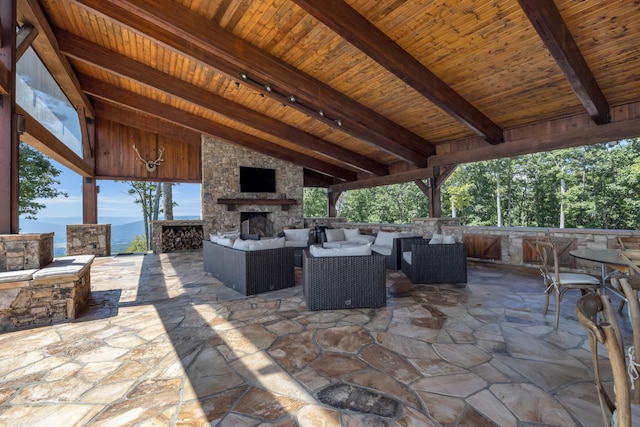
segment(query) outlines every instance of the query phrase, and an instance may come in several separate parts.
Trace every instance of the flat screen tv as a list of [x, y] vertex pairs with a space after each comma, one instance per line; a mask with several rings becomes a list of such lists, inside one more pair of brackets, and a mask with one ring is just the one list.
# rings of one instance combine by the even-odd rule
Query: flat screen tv
[[240, 166], [240, 192], [261, 192], [276, 193], [276, 187], [275, 170], [273, 169], [249, 167]]

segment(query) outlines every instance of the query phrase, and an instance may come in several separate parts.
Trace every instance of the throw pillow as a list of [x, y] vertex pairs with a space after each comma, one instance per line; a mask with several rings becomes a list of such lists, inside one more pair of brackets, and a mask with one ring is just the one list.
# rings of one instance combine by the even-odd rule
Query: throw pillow
[[342, 229], [326, 229], [325, 232], [326, 240], [327, 242], [338, 241], [343, 241], [347, 239], [345, 239], [344, 230]]
[[238, 238], [238, 239], [235, 240], [232, 246], [235, 249], [241, 250], [245, 251], [248, 250], [248, 246], [250, 241]]
[[220, 245], [229, 247], [233, 247], [234, 243], [236, 239], [225, 238], [221, 237], [215, 242]]
[[443, 235], [436, 233], [434, 233], [431, 238], [429, 242], [429, 244], [442, 244], [443, 236]]
[[286, 241], [308, 241], [309, 237], [310, 229], [308, 228], [301, 229], [285, 229], [284, 234]]
[[399, 237], [399, 233], [397, 232], [389, 232], [379, 231], [374, 242], [374, 245], [381, 246], [392, 246], [393, 244], [393, 239]]
[[456, 243], [454, 237], [450, 235], [443, 235], [442, 242], [444, 244], [454, 244]]
[[359, 229], [355, 228], [356, 229], [343, 229], [345, 240], [352, 240], [357, 237], [360, 236], [360, 232]]
[[248, 246], [248, 250], [252, 251], [259, 250], [281, 248], [285, 247], [285, 237], [280, 237], [282, 238], [278, 238], [259, 240], [251, 240]]

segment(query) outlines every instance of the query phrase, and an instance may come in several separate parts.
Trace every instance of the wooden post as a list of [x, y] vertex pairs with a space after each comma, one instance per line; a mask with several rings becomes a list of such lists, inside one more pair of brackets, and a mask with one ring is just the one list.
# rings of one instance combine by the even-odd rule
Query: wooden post
[[331, 217], [337, 217], [336, 204], [342, 192], [329, 192], [327, 193], [328, 201], [328, 216]]
[[[98, 188], [94, 177], [83, 177], [82, 193], [83, 199], [83, 224], [98, 224], [98, 213], [97, 200]], [[84, 116], [84, 111], [80, 111], [79, 118], [83, 127], [82, 131], [83, 143], [83, 156], [85, 160], [90, 166], [95, 173], [95, 126], [93, 120]]]
[[16, 0], [0, 0], [0, 234], [19, 234], [18, 198], [19, 194], [19, 142], [16, 125], [16, 100], [15, 96], [16, 68]]

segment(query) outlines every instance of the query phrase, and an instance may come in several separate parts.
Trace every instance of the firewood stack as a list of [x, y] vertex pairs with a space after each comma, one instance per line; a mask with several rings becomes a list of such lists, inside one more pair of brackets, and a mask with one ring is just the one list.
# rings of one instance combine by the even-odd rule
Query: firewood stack
[[162, 232], [162, 253], [186, 250], [197, 249], [202, 248], [203, 232], [202, 227], [190, 226], [178, 226], [168, 227], [164, 226]]

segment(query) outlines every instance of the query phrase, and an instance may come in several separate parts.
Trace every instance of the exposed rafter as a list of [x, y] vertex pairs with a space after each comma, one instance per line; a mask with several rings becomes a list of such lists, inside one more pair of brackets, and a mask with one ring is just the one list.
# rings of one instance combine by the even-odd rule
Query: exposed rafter
[[[345, 117], [341, 130], [417, 166], [425, 166], [427, 157], [436, 151], [431, 143], [375, 112], [361, 105], [319, 81], [261, 50], [255, 46], [223, 29], [210, 21], [173, 1], [117, 0], [107, 3], [101, 0], [73, 0], [77, 3], [97, 11], [183, 54], [185, 42], [192, 43], [187, 54], [202, 63], [214, 68], [232, 78], [238, 79], [241, 72], [248, 72], [287, 91], [307, 104], [314, 105], [332, 115]], [[141, 22], [142, 17], [150, 22]], [[292, 104], [293, 109], [300, 107]], [[119, 9], [114, 4], [124, 8]]]
[[18, 4], [18, 21], [22, 26], [27, 25], [31, 25], [37, 30], [38, 34], [32, 44], [37, 53], [72, 104], [77, 108], [84, 108], [86, 112], [87, 117], [93, 118], [94, 114], [93, 109], [88, 99], [84, 94], [81, 89], [74, 72], [67, 60], [59, 51], [55, 37], [49, 24], [37, 0], [21, 0]]
[[596, 124], [605, 124], [611, 122], [610, 106], [585, 60], [553, 0], [517, 0], [522, 8], [569, 82], [587, 111]]
[[54, 135], [27, 112], [18, 106], [17, 113], [25, 117], [27, 131], [19, 138], [49, 157], [58, 159], [61, 164], [80, 175], [88, 177], [93, 177], [94, 173], [93, 168], [85, 161], [62, 142]]
[[27, 24], [21, 27], [18, 31], [16, 35], [16, 60], [19, 60], [28, 47], [30, 47], [33, 42], [38, 34], [38, 30], [31, 25]]
[[139, 63], [80, 38], [62, 31], [57, 31], [56, 35], [62, 50], [65, 54], [75, 59], [89, 63], [102, 69], [152, 87], [165, 93], [203, 107], [214, 113], [220, 114], [278, 138], [284, 139], [325, 156], [339, 160], [361, 170], [378, 175], [386, 175], [388, 171], [385, 165], [314, 136], [243, 106], [189, 84], [155, 69]]
[[3, 64], [5, 63], [0, 62], [0, 95], [7, 95], [9, 92], [9, 88], [10, 72], [8, 68]]
[[503, 142], [503, 130], [454, 90], [420, 63], [385, 34], [368, 21], [345, 2], [341, 0], [292, 0], [298, 5], [395, 75], [450, 115], [467, 126], [486, 139], [488, 143], [495, 144]]
[[204, 118], [196, 116], [171, 106], [149, 99], [143, 98], [136, 94], [90, 77], [81, 75], [80, 79], [86, 92], [95, 97], [166, 120], [205, 134], [224, 140], [228, 142], [246, 147], [265, 154], [280, 158], [310, 169], [345, 180], [356, 180], [356, 174], [338, 166], [282, 148], [257, 137], [212, 122]]

